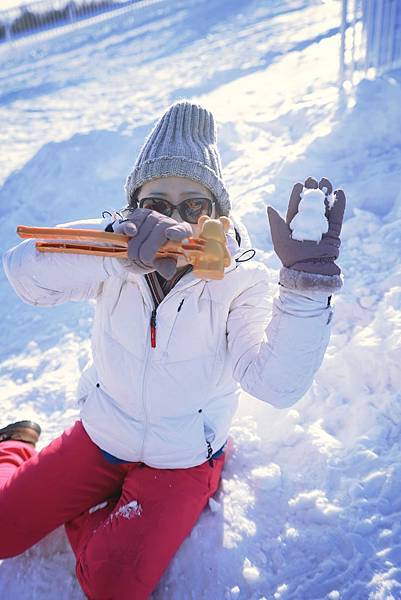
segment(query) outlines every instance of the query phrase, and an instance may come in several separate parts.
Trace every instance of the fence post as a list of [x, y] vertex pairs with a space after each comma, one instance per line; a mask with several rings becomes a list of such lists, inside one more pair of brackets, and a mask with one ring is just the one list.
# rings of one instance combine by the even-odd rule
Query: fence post
[[6, 22], [4, 28], [5, 26], [5, 41], [10, 41], [12, 36], [11, 35], [11, 24], [8, 22]]
[[75, 20], [75, 15], [74, 4], [71, 2], [69, 2], [68, 5], [68, 17], [71, 23], [73, 23]]
[[342, 0], [342, 6], [341, 29], [341, 34], [340, 55], [339, 78], [340, 87], [343, 84], [345, 76], [345, 44], [346, 40], [347, 18], [347, 10], [348, 0]]
[[382, 42], [383, 22], [383, 14], [384, 4], [383, 0], [377, 0], [377, 6], [378, 14], [376, 15], [375, 24], [376, 25], [375, 30], [376, 41], [375, 48], [375, 53], [374, 66], [377, 72], [378, 68], [379, 70], [381, 59]]
[[386, 64], [392, 67], [394, 62], [394, 56], [395, 52], [394, 45], [396, 25], [396, 4], [395, 0], [390, 2], [389, 13], [389, 28], [390, 32], [387, 39]]

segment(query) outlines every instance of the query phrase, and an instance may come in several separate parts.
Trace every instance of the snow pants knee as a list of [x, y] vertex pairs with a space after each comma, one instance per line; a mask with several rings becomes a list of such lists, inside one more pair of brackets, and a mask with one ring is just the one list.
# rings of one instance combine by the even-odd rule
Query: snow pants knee
[[224, 455], [214, 460], [212, 466], [208, 461], [198, 466], [185, 469], [155, 469], [140, 463], [112, 464], [106, 461], [98, 447], [90, 439], [79, 420], [73, 427], [65, 432], [39, 453], [30, 445], [22, 442], [9, 441], [0, 443], [0, 558], [6, 558], [20, 554], [59, 526], [65, 524], [66, 532], [76, 557], [76, 573], [84, 593], [92, 600], [143, 600], [149, 597], [178, 548], [190, 532], [210, 498], [217, 490], [224, 461]]

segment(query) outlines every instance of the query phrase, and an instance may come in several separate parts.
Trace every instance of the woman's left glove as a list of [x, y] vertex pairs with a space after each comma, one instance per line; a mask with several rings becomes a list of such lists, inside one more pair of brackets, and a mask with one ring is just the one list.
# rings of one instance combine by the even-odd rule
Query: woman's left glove
[[190, 224], [185, 222], [180, 223], [160, 213], [144, 208], [136, 208], [128, 219], [113, 223], [113, 232], [124, 234], [131, 238], [128, 243], [128, 255], [131, 269], [140, 274], [144, 274], [157, 270], [165, 279], [169, 279], [176, 273], [176, 259], [168, 257], [156, 257], [157, 252], [163, 244], [169, 240], [180, 241], [192, 236], [192, 229]]
[[328, 221], [328, 232], [323, 234], [320, 242], [304, 240], [300, 241], [292, 238], [292, 233], [289, 225], [296, 214], [297, 214], [303, 188], [326, 190], [326, 195], [330, 196], [333, 189], [331, 182], [327, 178], [322, 178], [319, 183], [310, 176], [305, 182], [304, 186], [300, 183], [295, 184], [291, 194], [285, 222], [273, 207], [268, 205], [267, 210], [274, 250], [284, 266], [280, 271], [280, 282], [283, 286], [294, 289], [324, 291], [330, 293], [342, 287], [341, 269], [334, 262], [339, 257], [340, 235], [346, 202], [345, 193], [341, 189], [334, 192], [333, 202], [326, 201], [325, 215]]

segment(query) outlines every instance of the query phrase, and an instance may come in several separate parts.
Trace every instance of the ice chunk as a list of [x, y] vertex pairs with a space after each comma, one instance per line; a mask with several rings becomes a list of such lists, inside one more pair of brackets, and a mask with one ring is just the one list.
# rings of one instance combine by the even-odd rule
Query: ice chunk
[[92, 514], [96, 512], [101, 509], [105, 508], [108, 504], [107, 500], [94, 506], [89, 509], [89, 514]]
[[252, 476], [258, 480], [258, 485], [265, 490], [268, 491], [275, 489], [281, 485], [281, 470], [279, 466], [275, 463], [271, 463], [261, 467], [255, 467], [252, 471]]
[[212, 498], [210, 498], [209, 501], [209, 506], [210, 510], [214, 513], [222, 511], [221, 510], [221, 506], [217, 501]]
[[245, 558], [243, 565], [243, 569], [242, 572], [243, 576], [247, 581], [249, 583], [254, 583], [258, 581], [260, 577], [260, 573], [258, 568], [254, 565], [252, 564], [248, 558]]
[[122, 517], [122, 518], [129, 519], [136, 517], [140, 517], [142, 514], [142, 507], [137, 500], [134, 500], [120, 507], [114, 512], [110, 514], [109, 518], [105, 521], [104, 526], [111, 524], [114, 520], [114, 519]]
[[113, 516], [121, 516], [127, 519], [129, 519], [135, 516], [140, 516], [142, 513], [142, 509], [140, 504], [135, 499], [125, 505], [120, 507]]

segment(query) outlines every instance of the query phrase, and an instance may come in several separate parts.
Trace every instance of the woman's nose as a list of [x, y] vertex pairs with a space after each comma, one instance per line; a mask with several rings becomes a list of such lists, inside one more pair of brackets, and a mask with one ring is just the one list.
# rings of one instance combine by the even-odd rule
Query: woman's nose
[[178, 222], [183, 222], [183, 220], [177, 208], [175, 208], [172, 213], [171, 218], [175, 219]]

